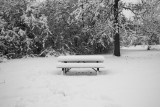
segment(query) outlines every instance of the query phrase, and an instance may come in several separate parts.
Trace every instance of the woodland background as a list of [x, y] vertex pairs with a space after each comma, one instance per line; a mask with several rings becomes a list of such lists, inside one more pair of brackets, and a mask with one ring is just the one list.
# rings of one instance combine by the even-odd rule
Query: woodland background
[[[76, 54], [80, 55], [87, 54], [105, 54], [113, 52], [113, 45], [114, 40], [113, 36], [115, 31], [114, 24], [114, 0], [46, 0], [43, 2], [38, 2], [35, 0], [1, 0], [0, 3], [0, 57], [7, 58], [7, 59], [29, 57], [35, 57], [33, 56], [44, 57], [50, 55], [58, 56], [61, 54]], [[119, 1], [118, 15], [119, 13], [118, 22], [118, 28], [120, 36], [120, 42], [121, 46], [142, 45], [148, 45], [148, 50], [150, 50], [150, 45], [156, 45], [160, 43], [160, 0], [142, 0], [137, 4], [127, 4]], [[123, 10], [131, 11], [135, 15], [130, 19], [126, 18], [124, 14], [123, 15]]]

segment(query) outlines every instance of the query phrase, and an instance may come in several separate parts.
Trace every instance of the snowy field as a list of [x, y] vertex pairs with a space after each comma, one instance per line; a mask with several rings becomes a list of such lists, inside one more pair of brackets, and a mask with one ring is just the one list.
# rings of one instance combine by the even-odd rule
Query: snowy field
[[116, 57], [112, 55], [104, 55], [106, 68], [102, 69], [100, 73], [97, 77], [92, 69], [73, 69], [66, 75], [61, 75], [61, 70], [56, 68], [57, 58], [53, 57], [43, 58], [35, 58], [19, 59], [7, 61], [0, 64], [0, 107], [160, 107], [160, 51], [155, 48], [154, 50], [146, 51], [145, 47], [141, 47], [137, 46], [137, 47], [124, 48], [120, 50], [122, 55], [121, 57]]

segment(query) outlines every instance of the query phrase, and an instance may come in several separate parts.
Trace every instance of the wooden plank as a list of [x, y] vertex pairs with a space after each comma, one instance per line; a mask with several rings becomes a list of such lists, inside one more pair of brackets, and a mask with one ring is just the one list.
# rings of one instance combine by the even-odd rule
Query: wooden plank
[[102, 63], [58, 63], [57, 66], [57, 68], [103, 68], [106, 66]]
[[69, 61], [77, 61], [75, 62], [82, 61], [95, 62], [97, 61], [102, 62], [104, 62], [104, 57], [99, 55], [76, 55], [74, 56], [62, 56], [58, 57], [58, 61], [60, 62]]

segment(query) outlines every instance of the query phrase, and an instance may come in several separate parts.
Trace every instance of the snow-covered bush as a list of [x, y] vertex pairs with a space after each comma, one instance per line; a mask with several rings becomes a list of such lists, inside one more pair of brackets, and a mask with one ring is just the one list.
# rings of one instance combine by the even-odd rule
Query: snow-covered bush
[[[68, 50], [70, 53], [79, 54], [89, 54], [104, 53], [110, 50], [111, 48], [111, 40], [110, 42], [111, 34], [111, 29], [107, 22], [109, 19], [110, 10], [106, 11], [107, 7], [109, 10], [108, 4], [105, 4], [105, 6], [100, 6], [100, 3], [96, 1], [92, 1], [81, 4], [83, 3], [80, 2], [62, 1], [54, 0], [47, 0], [41, 9], [41, 12], [44, 13], [48, 20], [48, 24], [49, 28], [53, 35], [49, 38], [52, 38], [53, 48], [57, 51], [61, 53], [68, 53]], [[83, 9], [82, 7], [83, 4]]]
[[[34, 56], [34, 55], [38, 56], [43, 55], [40, 53], [44, 51], [46, 41], [50, 33], [49, 29], [47, 25], [47, 19], [44, 15], [39, 13], [39, 11], [34, 11], [38, 8], [31, 7], [33, 6], [29, 4], [31, 3], [24, 0], [23, 0], [20, 2], [17, 0], [13, 0], [15, 1], [2, 1], [0, 2], [4, 4], [0, 7], [4, 9], [0, 11], [1, 12], [0, 23], [1, 27], [0, 28], [1, 29], [0, 36], [0, 43], [1, 53], [9, 58], [20, 58], [24, 56]], [[9, 7], [5, 9], [3, 7]], [[39, 14], [39, 18], [38, 16]]]

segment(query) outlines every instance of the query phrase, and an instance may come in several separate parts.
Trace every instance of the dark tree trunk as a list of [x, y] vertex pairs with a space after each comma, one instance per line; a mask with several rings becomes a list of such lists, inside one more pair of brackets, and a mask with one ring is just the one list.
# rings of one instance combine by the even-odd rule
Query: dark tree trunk
[[114, 55], [116, 56], [120, 56], [120, 38], [118, 37], [120, 37], [119, 34], [120, 33], [116, 33], [114, 36]]
[[121, 0], [115, 0], [114, 7], [114, 27], [115, 31], [114, 36], [114, 55], [116, 56], [120, 56], [120, 38], [119, 33], [118, 20], [118, 2]]

